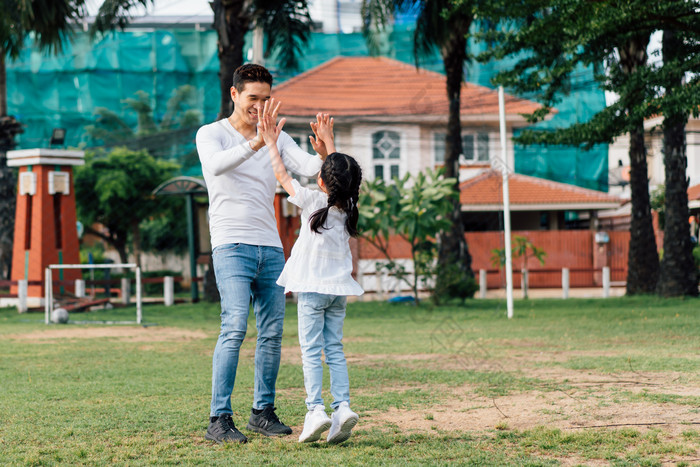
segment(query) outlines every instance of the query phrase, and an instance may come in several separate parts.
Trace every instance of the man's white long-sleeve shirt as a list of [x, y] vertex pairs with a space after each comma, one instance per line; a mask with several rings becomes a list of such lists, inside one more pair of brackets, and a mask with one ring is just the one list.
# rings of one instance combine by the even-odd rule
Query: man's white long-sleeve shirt
[[[227, 118], [199, 128], [196, 137], [196, 144], [209, 196], [209, 220], [212, 248], [229, 243], [243, 243], [252, 245], [281, 247], [274, 211], [274, 198], [277, 182], [273, 172], [267, 147], [254, 151], [243, 135], [233, 128]], [[320, 157], [311, 155], [302, 150], [288, 134], [281, 132], [277, 145], [286, 168], [302, 176], [313, 177], [319, 172], [322, 164]]]

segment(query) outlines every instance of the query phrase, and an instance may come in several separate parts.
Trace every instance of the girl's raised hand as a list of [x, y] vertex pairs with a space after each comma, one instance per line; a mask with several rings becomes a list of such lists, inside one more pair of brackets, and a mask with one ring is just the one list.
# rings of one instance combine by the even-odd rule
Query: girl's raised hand
[[324, 158], [330, 153], [335, 152], [333, 129], [334, 119], [327, 114], [319, 113], [317, 115], [317, 121], [309, 123], [314, 134], [314, 136], [309, 136], [310, 142], [315, 151]]
[[326, 143], [332, 142], [334, 139], [333, 129], [334, 121], [332, 117], [328, 114], [323, 114], [321, 115], [317, 115], [317, 135]]

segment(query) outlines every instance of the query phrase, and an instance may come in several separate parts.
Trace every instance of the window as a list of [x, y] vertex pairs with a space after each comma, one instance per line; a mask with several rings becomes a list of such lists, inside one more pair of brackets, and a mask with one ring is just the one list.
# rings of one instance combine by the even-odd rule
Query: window
[[[489, 133], [464, 133], [462, 136], [462, 153], [460, 159], [460, 163], [490, 162], [489, 151]], [[438, 165], [444, 164], [445, 156], [445, 142], [446, 134], [437, 132], [434, 135], [434, 152], [435, 156], [434, 163]]]
[[389, 181], [395, 177], [400, 177], [400, 148], [401, 138], [399, 133], [394, 131], [379, 131], [372, 134], [372, 145], [374, 173], [375, 178], [382, 178]]

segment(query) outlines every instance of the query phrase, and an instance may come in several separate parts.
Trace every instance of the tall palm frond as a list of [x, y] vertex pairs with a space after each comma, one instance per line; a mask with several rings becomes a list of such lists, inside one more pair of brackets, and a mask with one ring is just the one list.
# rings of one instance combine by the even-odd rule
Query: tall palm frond
[[258, 0], [259, 21], [263, 28], [267, 44], [266, 51], [266, 57], [275, 52], [281, 68], [289, 70], [298, 69], [299, 65], [298, 58], [303, 55], [303, 47], [308, 41], [310, 34], [310, 28], [311, 20], [306, 0]]
[[128, 25], [133, 16], [133, 10], [140, 5], [145, 8], [154, 3], [154, 0], [105, 0], [100, 7], [96, 18], [92, 26], [91, 32], [93, 36], [99, 33], [110, 31], [116, 28], [123, 29]]

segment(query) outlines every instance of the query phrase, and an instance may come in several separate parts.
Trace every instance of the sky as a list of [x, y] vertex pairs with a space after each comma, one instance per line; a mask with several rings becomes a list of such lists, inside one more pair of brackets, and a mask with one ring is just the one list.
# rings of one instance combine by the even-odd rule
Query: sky
[[[156, 0], [154, 4], [145, 9], [140, 6], [133, 11], [134, 16], [190, 16], [211, 16], [213, 13], [208, 0]], [[89, 15], [95, 15], [100, 6], [104, 0], [86, 0]]]

